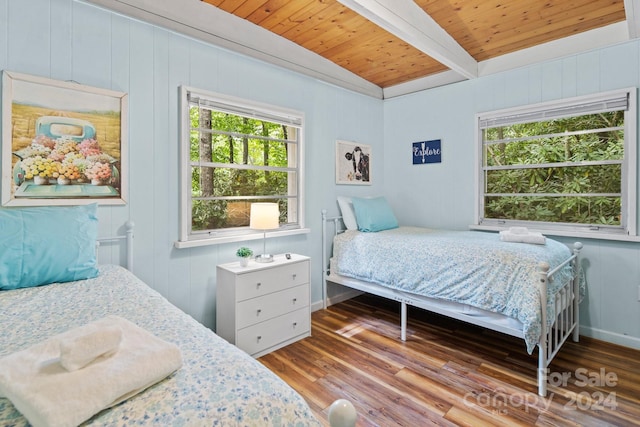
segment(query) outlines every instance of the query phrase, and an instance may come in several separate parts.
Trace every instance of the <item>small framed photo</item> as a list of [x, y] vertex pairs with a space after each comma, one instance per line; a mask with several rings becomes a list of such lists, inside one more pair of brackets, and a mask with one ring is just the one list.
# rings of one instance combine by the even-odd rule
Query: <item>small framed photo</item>
[[127, 94], [120, 92], [18, 73], [4, 70], [2, 79], [2, 206], [74, 205], [92, 203], [117, 205], [126, 204], [128, 184], [127, 139]]
[[336, 184], [363, 185], [371, 185], [371, 146], [350, 141], [336, 140]]

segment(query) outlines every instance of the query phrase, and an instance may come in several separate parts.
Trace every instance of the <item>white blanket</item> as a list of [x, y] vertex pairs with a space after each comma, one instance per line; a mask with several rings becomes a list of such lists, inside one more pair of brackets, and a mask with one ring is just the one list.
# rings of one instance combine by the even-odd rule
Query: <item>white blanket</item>
[[533, 232], [529, 231], [526, 227], [512, 227], [507, 230], [500, 231], [500, 239], [505, 242], [526, 243], [535, 244], [539, 244], [544, 245], [546, 242], [546, 237], [538, 232]]
[[[55, 336], [21, 351], [16, 352], [0, 359], [0, 397], [7, 397], [34, 427], [57, 427], [76, 426], [101, 411], [127, 399], [163, 379], [182, 366], [182, 357], [178, 347], [160, 339], [129, 321], [117, 316], [108, 316], [85, 326], [84, 330], [76, 328]], [[78, 370], [67, 370], [61, 363], [61, 343], [63, 349], [85, 333], [88, 326], [107, 329], [115, 327], [122, 331], [121, 340], [115, 351], [109, 351], [99, 354]], [[96, 352], [96, 347], [90, 348], [88, 353]], [[86, 351], [86, 347], [78, 350]]]

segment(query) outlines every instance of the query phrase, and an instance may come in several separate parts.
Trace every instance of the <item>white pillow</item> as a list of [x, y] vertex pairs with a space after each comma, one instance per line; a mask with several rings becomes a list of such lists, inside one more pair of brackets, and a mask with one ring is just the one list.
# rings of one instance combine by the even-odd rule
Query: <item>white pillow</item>
[[358, 226], [352, 201], [350, 197], [338, 196], [337, 199], [338, 203], [341, 213], [344, 224], [347, 230], [357, 230]]

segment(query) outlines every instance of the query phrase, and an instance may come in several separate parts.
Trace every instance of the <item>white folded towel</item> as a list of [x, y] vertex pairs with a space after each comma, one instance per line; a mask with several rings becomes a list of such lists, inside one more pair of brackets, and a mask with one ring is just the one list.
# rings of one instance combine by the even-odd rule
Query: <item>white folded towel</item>
[[112, 325], [104, 326], [96, 322], [93, 322], [70, 331], [69, 335], [60, 341], [60, 363], [66, 370], [71, 371], [80, 369], [99, 358], [112, 356], [119, 348], [122, 338], [122, 330], [118, 326]]
[[512, 227], [508, 230], [500, 231], [500, 240], [507, 242], [525, 243], [538, 244], [546, 244], [546, 237], [538, 232], [531, 232], [525, 227]]
[[121, 331], [121, 342], [116, 352], [99, 356], [80, 369], [69, 371], [61, 365], [61, 342], [72, 342], [74, 336], [83, 335], [74, 329], [45, 340], [24, 350], [13, 353], [0, 359], [0, 397], [7, 397], [34, 427], [67, 427], [77, 426], [99, 412], [129, 398], [168, 376], [182, 366], [182, 358], [179, 348], [175, 345], [162, 340], [125, 319], [117, 316], [109, 316], [92, 323], [101, 328], [118, 327]]

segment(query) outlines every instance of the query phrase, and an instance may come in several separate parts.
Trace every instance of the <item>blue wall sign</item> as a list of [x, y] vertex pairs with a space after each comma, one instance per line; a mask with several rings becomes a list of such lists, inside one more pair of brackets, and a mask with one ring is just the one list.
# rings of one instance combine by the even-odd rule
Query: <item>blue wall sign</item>
[[429, 140], [431, 141], [413, 142], [413, 164], [441, 163], [441, 140]]

